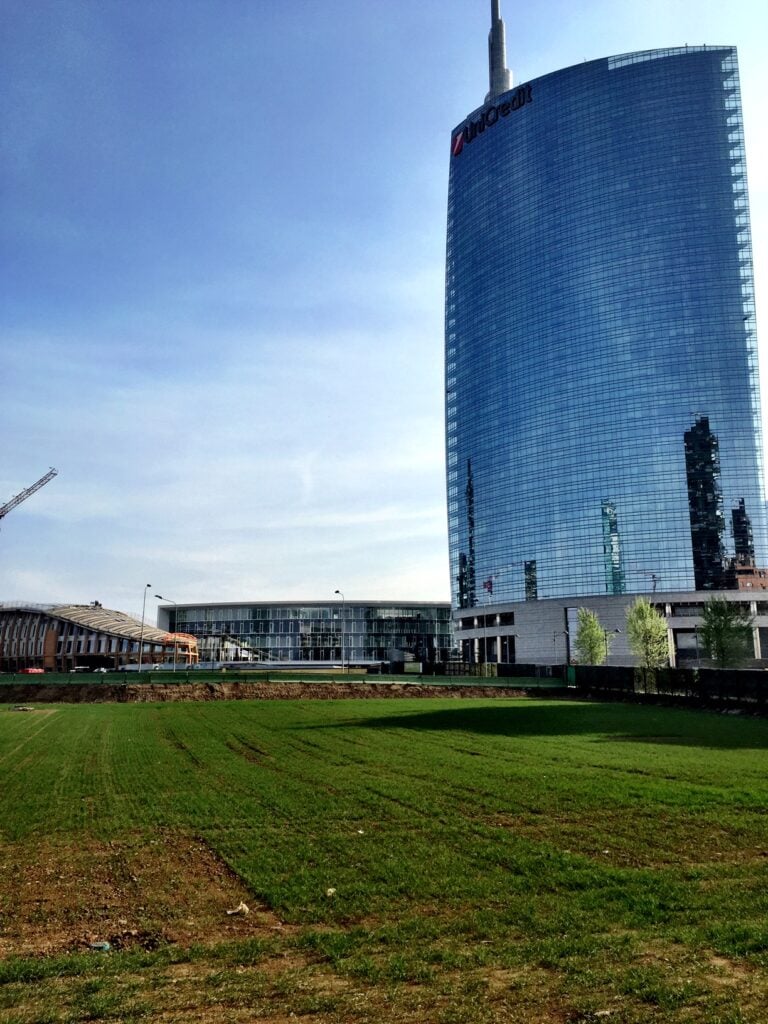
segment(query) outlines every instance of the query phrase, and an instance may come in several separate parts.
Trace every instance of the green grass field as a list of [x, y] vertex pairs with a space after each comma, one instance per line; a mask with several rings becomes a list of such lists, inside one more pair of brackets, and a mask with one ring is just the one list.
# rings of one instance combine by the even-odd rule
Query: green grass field
[[[0, 1022], [11, 1024], [93, 1021], [311, 1021], [561, 1022], [689, 1022], [723, 1024], [768, 1022], [768, 721], [669, 709], [537, 700], [445, 700], [274, 702], [45, 706], [23, 713], [0, 707]], [[242, 900], [251, 912], [229, 915]], [[109, 952], [89, 947], [109, 940]]]

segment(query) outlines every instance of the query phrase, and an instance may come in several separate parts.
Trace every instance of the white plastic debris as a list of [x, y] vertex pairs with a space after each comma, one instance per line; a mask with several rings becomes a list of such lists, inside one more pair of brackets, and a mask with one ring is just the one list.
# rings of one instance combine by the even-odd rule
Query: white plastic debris
[[326, 889], [326, 896], [330, 898], [334, 896], [337, 892], [336, 888], [331, 887]]
[[241, 901], [237, 907], [231, 910], [227, 910], [227, 915], [247, 915], [249, 912], [249, 907], [245, 903]]

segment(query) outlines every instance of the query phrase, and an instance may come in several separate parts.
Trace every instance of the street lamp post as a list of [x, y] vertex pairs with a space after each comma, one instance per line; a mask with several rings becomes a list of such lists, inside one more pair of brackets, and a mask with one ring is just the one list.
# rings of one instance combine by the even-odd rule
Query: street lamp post
[[606, 629], [603, 630], [604, 634], [605, 650], [605, 657], [607, 662], [609, 655], [609, 649], [608, 638], [609, 634], [621, 634], [622, 630], [617, 628], [612, 630]]
[[151, 584], [145, 584], [145, 589], [143, 593], [142, 614], [141, 622], [140, 639], [138, 665], [138, 672], [142, 671], [143, 648], [143, 644], [145, 620], [145, 614], [147, 590], [151, 588]]
[[174, 634], [173, 670], [173, 672], [176, 672], [177, 662], [177, 646], [178, 640], [177, 635], [178, 631], [177, 608], [177, 603], [171, 599], [167, 599], [156, 593], [155, 597], [161, 601], [165, 601], [174, 605], [174, 615], [175, 619]]
[[341, 650], [342, 672], [345, 672], [345, 655], [344, 646], [345, 634], [344, 630], [345, 616], [345, 596], [338, 588], [333, 592], [340, 596], [342, 601], [341, 622]]
[[488, 610], [493, 594], [494, 581], [499, 573], [495, 573], [483, 582], [483, 587], [486, 592], [486, 596], [485, 611], [482, 617], [483, 623], [482, 648], [483, 660], [483, 678], [488, 677], [489, 672], [488, 661], [489, 663], [488, 644]]
[[564, 639], [564, 660], [566, 664], [570, 664], [569, 655], [569, 630], [562, 630], [560, 631], [553, 631], [553, 650], [554, 660], [557, 661], [557, 638], [561, 635]]
[[209, 607], [206, 611], [205, 628], [207, 631], [204, 636], [209, 640], [208, 646], [208, 658], [210, 662], [210, 669], [213, 670], [214, 666], [214, 640], [215, 640], [213, 624], [213, 611]]
[[490, 600], [490, 596], [485, 607], [485, 613], [483, 617], [483, 677], [486, 678], [489, 676], [489, 656], [488, 633], [488, 620], [490, 617], [487, 610]]

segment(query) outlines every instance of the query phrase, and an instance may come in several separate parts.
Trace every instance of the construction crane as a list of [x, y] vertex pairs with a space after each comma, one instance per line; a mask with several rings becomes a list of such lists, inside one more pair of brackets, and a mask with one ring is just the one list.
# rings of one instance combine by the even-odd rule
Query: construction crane
[[0, 521], [12, 510], [41, 488], [57, 475], [57, 469], [51, 468], [47, 473], [34, 483], [13, 497], [5, 504], [0, 507]]

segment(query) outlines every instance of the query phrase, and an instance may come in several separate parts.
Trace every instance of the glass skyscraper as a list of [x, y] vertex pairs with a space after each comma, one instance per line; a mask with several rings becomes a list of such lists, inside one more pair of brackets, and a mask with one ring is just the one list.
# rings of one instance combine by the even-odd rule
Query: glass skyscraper
[[767, 564], [754, 294], [743, 131], [736, 50], [728, 46], [689, 47], [641, 52], [591, 61], [513, 87], [504, 62], [503, 27], [495, 1], [491, 39], [491, 89], [484, 103], [454, 130], [451, 140], [446, 273], [446, 403], [447, 485], [453, 607], [570, 597], [735, 589], [738, 577]]

